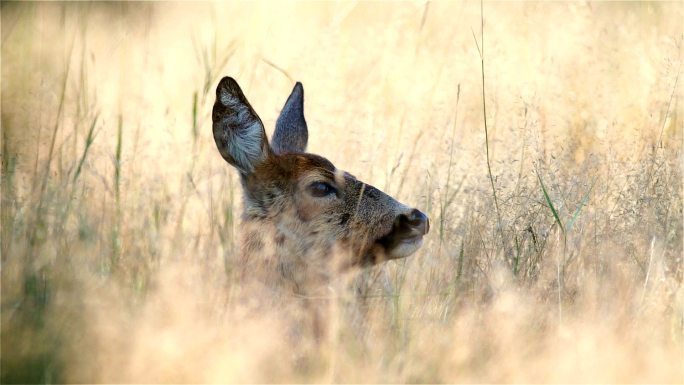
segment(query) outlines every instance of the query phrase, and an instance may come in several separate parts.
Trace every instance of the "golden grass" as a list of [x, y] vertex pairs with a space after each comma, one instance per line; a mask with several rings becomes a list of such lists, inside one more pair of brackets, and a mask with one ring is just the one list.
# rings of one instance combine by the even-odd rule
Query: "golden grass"
[[[497, 2], [484, 4], [484, 62], [490, 159], [500, 218], [495, 211], [486, 161], [480, 59], [480, 4], [476, 2], [118, 3], [2, 3], [2, 382], [683, 382], [684, 290], [682, 286], [682, 82], [681, 78], [684, 3], [630, 3]], [[210, 110], [217, 80], [226, 74], [236, 78], [270, 131], [295, 79], [305, 84], [310, 150], [430, 215], [433, 230], [417, 255], [342, 277], [331, 285], [329, 297], [318, 299], [327, 310], [328, 337], [319, 345], [305, 337], [292, 344], [292, 307], [297, 297], [255, 315], [248, 301], [264, 295], [234, 281], [241, 193], [235, 172], [219, 156], [211, 136]], [[350, 290], [350, 281], [363, 282], [361, 294]]]

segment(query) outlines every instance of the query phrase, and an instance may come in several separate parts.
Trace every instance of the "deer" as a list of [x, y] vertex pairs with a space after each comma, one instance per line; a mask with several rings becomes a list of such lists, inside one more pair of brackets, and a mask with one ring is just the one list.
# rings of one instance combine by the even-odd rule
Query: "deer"
[[[414, 254], [421, 246], [430, 226], [428, 217], [418, 209], [406, 206], [380, 190], [359, 180], [324, 157], [307, 152], [308, 130], [304, 114], [304, 91], [301, 82], [296, 82], [277, 119], [270, 144], [263, 123], [248, 101], [235, 79], [225, 76], [216, 87], [216, 99], [212, 109], [213, 137], [221, 157], [238, 171], [243, 194], [241, 261], [244, 273], [266, 272], [263, 280], [267, 282], [280, 282], [296, 293], [307, 293], [307, 283], [314, 282], [319, 284], [329, 279], [331, 274], [357, 267], [367, 267]], [[336, 260], [334, 268], [330, 268], [331, 260]], [[344, 256], [335, 259], [332, 254]]]

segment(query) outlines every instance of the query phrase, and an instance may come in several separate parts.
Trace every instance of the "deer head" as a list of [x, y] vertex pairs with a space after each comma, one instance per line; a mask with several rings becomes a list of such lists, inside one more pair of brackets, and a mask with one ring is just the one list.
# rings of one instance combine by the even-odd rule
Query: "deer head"
[[[337, 168], [326, 158], [305, 152], [309, 134], [303, 112], [303, 88], [300, 82], [295, 85], [277, 121], [270, 145], [262, 121], [250, 105], [236, 81], [226, 76], [218, 85], [212, 113], [214, 139], [222, 157], [239, 171], [244, 194], [244, 226], [252, 230], [245, 240], [246, 251], [258, 254], [264, 242], [274, 241], [277, 250], [271, 258], [290, 258], [295, 255], [300, 260], [322, 259], [335, 248], [344, 250], [349, 257], [344, 266], [360, 266], [376, 264], [386, 260], [407, 257], [419, 249], [424, 236], [430, 230], [427, 216], [419, 210], [405, 206], [376, 188], [358, 180], [350, 174]], [[258, 237], [272, 237], [271, 241]]]

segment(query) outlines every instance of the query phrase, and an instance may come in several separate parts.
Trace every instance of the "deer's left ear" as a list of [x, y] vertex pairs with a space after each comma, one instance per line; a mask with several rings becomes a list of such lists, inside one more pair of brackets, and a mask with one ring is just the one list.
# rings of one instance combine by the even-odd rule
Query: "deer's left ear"
[[283, 108], [276, 122], [276, 126], [272, 140], [271, 147], [276, 154], [291, 153], [300, 153], [305, 152], [308, 140], [308, 132], [303, 110], [304, 89], [301, 83], [297, 82], [294, 87]]

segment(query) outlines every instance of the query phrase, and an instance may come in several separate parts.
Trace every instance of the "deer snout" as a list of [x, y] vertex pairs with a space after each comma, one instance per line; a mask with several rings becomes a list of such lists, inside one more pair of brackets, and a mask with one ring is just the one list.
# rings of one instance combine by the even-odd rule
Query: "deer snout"
[[399, 228], [404, 227], [410, 230], [409, 233], [412, 233], [416, 235], [426, 235], [429, 231], [429, 219], [424, 213], [417, 209], [413, 209], [407, 214], [401, 214], [398, 218], [399, 224]]
[[399, 214], [396, 218], [393, 226], [393, 230], [390, 234], [396, 242], [409, 241], [420, 239], [429, 232], [429, 218], [423, 213], [417, 209], [413, 209], [406, 213]]
[[403, 258], [409, 256], [419, 249], [422, 244], [424, 235], [428, 233], [429, 229], [429, 219], [425, 214], [416, 209], [411, 209], [410, 211], [400, 214], [395, 218], [392, 229], [389, 233], [378, 240], [377, 243], [383, 246], [385, 250], [385, 256], [390, 259]]

